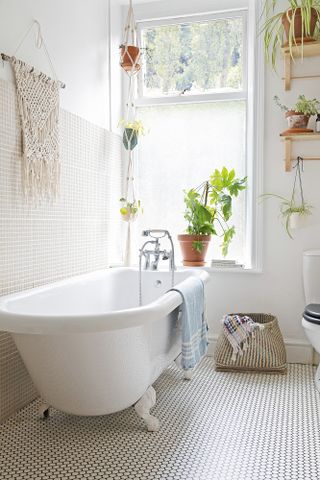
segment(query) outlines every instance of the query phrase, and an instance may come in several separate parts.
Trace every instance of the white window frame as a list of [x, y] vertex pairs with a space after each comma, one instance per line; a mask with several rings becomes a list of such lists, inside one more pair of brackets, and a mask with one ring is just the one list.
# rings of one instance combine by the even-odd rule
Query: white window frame
[[262, 208], [258, 204], [258, 199], [262, 191], [263, 180], [262, 175], [263, 155], [264, 103], [264, 61], [262, 39], [258, 37], [257, 26], [261, 11], [261, 3], [254, 0], [248, 0], [248, 7], [244, 7], [227, 10], [219, 10], [208, 13], [169, 16], [153, 19], [137, 19], [138, 34], [141, 42], [141, 30], [147, 27], [151, 28], [156, 26], [195, 22], [204, 22], [221, 18], [243, 17], [244, 25], [243, 64], [243, 87], [241, 91], [217, 93], [205, 93], [197, 95], [190, 94], [184, 95], [170, 95], [162, 97], [145, 97], [141, 96], [143, 79], [138, 87], [137, 96], [135, 104], [137, 108], [147, 106], [193, 103], [244, 100], [247, 106], [246, 143], [246, 174], [248, 178], [248, 187], [245, 192], [246, 198], [246, 240], [245, 269], [239, 270], [208, 268], [208, 270], [221, 271], [232, 273], [262, 273], [262, 240], [263, 236], [262, 225]]
[[206, 23], [215, 20], [233, 18], [242, 18], [244, 27], [243, 44], [243, 54], [242, 58], [243, 68], [243, 86], [242, 90], [219, 93], [205, 93], [196, 95], [192, 94], [178, 95], [180, 94], [155, 97], [143, 96], [143, 74], [139, 75], [138, 80], [137, 97], [135, 102], [137, 107], [159, 105], [165, 105], [210, 102], [234, 100], [243, 100], [247, 101], [247, 10], [242, 8], [236, 11], [222, 11], [206, 14], [199, 14], [156, 20], [142, 21], [137, 24], [138, 30], [137, 34], [142, 47], [142, 30], [146, 28], [191, 23]]

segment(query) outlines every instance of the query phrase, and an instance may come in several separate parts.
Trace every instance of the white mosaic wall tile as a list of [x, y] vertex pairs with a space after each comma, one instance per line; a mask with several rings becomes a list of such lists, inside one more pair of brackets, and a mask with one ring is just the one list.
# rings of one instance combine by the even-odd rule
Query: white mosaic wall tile
[[[120, 261], [121, 251], [118, 239], [120, 234], [119, 203], [122, 182], [121, 173], [121, 141], [120, 137], [92, 124], [81, 118], [62, 110], [60, 115], [61, 155], [61, 197], [55, 202], [45, 202], [39, 205], [26, 204], [22, 194], [20, 173], [21, 157], [20, 129], [16, 101], [15, 86], [0, 79], [0, 295], [6, 294], [54, 281], [66, 277], [106, 267], [110, 261], [115, 262]], [[35, 392], [33, 387], [10, 337], [5, 332], [0, 332], [0, 421], [35, 397]]]

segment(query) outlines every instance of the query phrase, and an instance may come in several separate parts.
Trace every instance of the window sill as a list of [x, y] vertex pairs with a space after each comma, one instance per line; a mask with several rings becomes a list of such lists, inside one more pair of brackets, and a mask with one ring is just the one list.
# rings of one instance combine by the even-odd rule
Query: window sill
[[[178, 270], [179, 269], [202, 269], [206, 271], [210, 274], [223, 273], [227, 273], [246, 274], [244, 275], [253, 274], [261, 274], [263, 273], [261, 268], [234, 268], [230, 267], [226, 268], [204, 267], [186, 267], [182, 265], [177, 265]], [[118, 263], [116, 264], [111, 264], [107, 267], [110, 268], [119, 268], [124, 267], [124, 264]], [[160, 267], [159, 271], [166, 270], [168, 270], [166, 268], [162, 267]], [[136, 265], [131, 265], [131, 268], [138, 268], [138, 267], [137, 263]]]
[[227, 273], [246, 274], [244, 275], [251, 274], [259, 274], [263, 273], [261, 268], [230, 268], [232, 267], [224, 268], [206, 267], [202, 267], [203, 269], [209, 273], [213, 274], [214, 273]]

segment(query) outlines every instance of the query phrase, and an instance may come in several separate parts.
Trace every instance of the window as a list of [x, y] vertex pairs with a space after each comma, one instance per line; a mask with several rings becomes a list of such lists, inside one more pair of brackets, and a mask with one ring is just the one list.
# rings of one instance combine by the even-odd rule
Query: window
[[[140, 143], [137, 162], [137, 180], [139, 195], [144, 207], [144, 213], [137, 221], [137, 232], [150, 228], [167, 228], [174, 238], [185, 230], [183, 190], [197, 187], [217, 168], [235, 168], [237, 176], [244, 176], [251, 172], [251, 157], [248, 153], [248, 113], [250, 106], [248, 95], [247, 10], [218, 13], [160, 20], [139, 22], [139, 33], [142, 45], [146, 52], [143, 72], [140, 76], [136, 102], [137, 116], [143, 123], [147, 133]], [[231, 222], [236, 228], [236, 235], [229, 249], [228, 258], [251, 266], [252, 198], [250, 187], [248, 191], [235, 201]], [[219, 237], [213, 237], [207, 260], [222, 258]], [[180, 252], [177, 244], [177, 256], [179, 261]], [[251, 130], [250, 139], [254, 138]]]

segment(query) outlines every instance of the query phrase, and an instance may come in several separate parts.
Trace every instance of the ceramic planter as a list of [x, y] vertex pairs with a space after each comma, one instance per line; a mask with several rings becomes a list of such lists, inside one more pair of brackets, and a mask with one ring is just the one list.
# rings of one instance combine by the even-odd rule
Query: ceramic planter
[[301, 9], [297, 8], [295, 12], [294, 19], [293, 18], [292, 9], [290, 9], [282, 15], [282, 23], [286, 36], [287, 42], [284, 46], [288, 45], [290, 35], [289, 32], [290, 28], [290, 24], [292, 20], [293, 19], [293, 29], [292, 35], [295, 40], [296, 41], [292, 43], [296, 43], [298, 44], [303, 42], [314, 41], [313, 35], [315, 30], [316, 24], [318, 19], [317, 12], [314, 8], [311, 9], [310, 28], [310, 32], [307, 37], [305, 30], [302, 34], [303, 28], [302, 30], [303, 23], [301, 13]]
[[[196, 235], [182, 234], [177, 236], [179, 240], [183, 258], [183, 266], [204, 266], [206, 262], [205, 263], [205, 258], [211, 238], [211, 235]], [[193, 248], [193, 241], [201, 241], [203, 244], [203, 248], [201, 252], [199, 252]]]
[[137, 146], [138, 142], [138, 138], [137, 133], [134, 129], [130, 128], [125, 128], [123, 135], [123, 143], [126, 150], [132, 150]]
[[296, 212], [298, 213], [293, 213], [290, 215], [289, 222], [289, 228], [292, 229], [299, 229], [308, 226], [309, 222], [309, 215], [305, 214], [303, 214]]
[[308, 124], [310, 117], [309, 115], [306, 115], [290, 110], [286, 112], [286, 119], [287, 117], [288, 125], [289, 129], [307, 129]]
[[139, 63], [140, 55], [140, 48], [135, 46], [126, 46], [122, 45], [120, 48], [121, 52], [121, 57], [120, 64], [122, 68], [126, 71], [131, 71], [134, 73], [140, 70], [141, 66]]
[[121, 217], [123, 221], [128, 222], [132, 222], [136, 220], [138, 213], [135, 208], [133, 211], [132, 209], [128, 207], [124, 207], [121, 212]]

